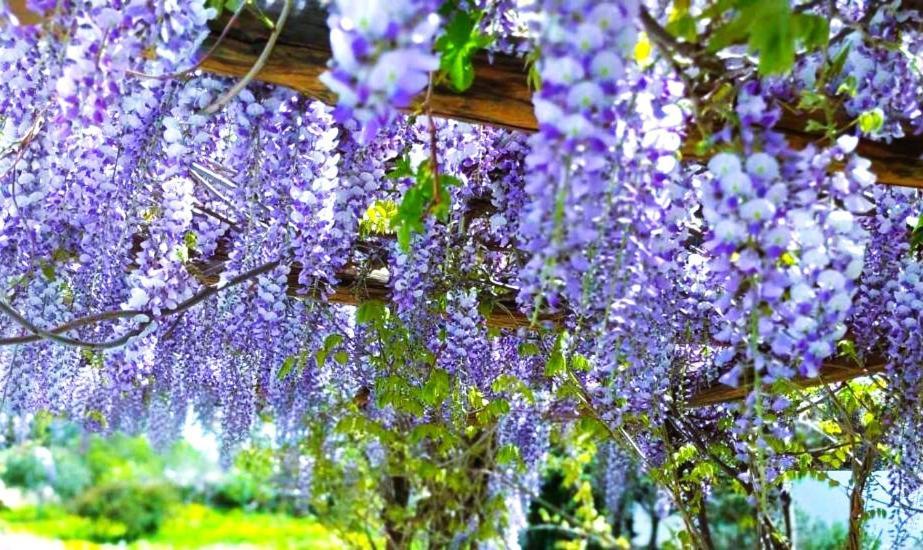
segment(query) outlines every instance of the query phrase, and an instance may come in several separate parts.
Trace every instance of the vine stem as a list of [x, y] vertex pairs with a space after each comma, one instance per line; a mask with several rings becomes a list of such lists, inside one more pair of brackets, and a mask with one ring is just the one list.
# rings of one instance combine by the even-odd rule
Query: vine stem
[[262, 52], [256, 61], [247, 73], [227, 92], [212, 103], [203, 109], [203, 113], [211, 115], [217, 112], [238, 95], [257, 75], [265, 66], [269, 59], [277, 41], [284, 27], [292, 8], [293, 0], [284, 0], [283, 8]]
[[[5, 346], [36, 342], [42, 340], [50, 340], [68, 346], [99, 350], [116, 348], [125, 344], [132, 338], [142, 333], [158, 318], [162, 319], [188, 310], [222, 291], [233, 287], [275, 269], [285, 258], [280, 258], [247, 271], [231, 279], [224, 285], [206, 288], [173, 308], [162, 311], [159, 317], [150, 311], [132, 310], [121, 310], [99, 313], [80, 318], [51, 329], [43, 329], [23, 316], [4, 300], [0, 299], [0, 311], [33, 334], [0, 339], [0, 346]], [[131, 331], [113, 340], [102, 342], [91, 342], [63, 336], [61, 334], [80, 327], [92, 325], [101, 321], [142, 316], [148, 317]]]
[[430, 144], [430, 160], [433, 177], [433, 206], [439, 205], [441, 200], [439, 189], [440, 191], [439, 171], [437, 141], [437, 133], [432, 113], [431, 101], [433, 88], [433, 73], [430, 72], [424, 106], [427, 115]]

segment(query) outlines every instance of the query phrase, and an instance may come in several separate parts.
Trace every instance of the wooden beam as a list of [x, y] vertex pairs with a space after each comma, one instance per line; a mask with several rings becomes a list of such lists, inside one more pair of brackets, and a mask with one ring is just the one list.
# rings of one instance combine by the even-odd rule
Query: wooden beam
[[[432, 98], [433, 113], [443, 117], [528, 131], [537, 130], [523, 60], [498, 54], [491, 63], [484, 54], [475, 58], [476, 76], [473, 86], [462, 95], [437, 86]], [[285, 86], [327, 103], [335, 103], [335, 97], [318, 79], [331, 55], [325, 13], [321, 8], [313, 7], [292, 15], [270, 59], [257, 78], [262, 81]], [[860, 140], [857, 151], [871, 161], [880, 184], [923, 188], [923, 137], [909, 137], [884, 144], [865, 139]], [[262, 50], [269, 30], [253, 17], [243, 14], [233, 29], [210, 57], [204, 61], [203, 68], [217, 74], [240, 77], [249, 70]], [[810, 117], [787, 113], [777, 128], [786, 133], [794, 146], [804, 146], [820, 137], [803, 130]], [[691, 134], [682, 147], [681, 152], [686, 159], [696, 159], [695, 146], [700, 137]], [[227, 20], [227, 16], [215, 23], [214, 31], [205, 46], [206, 51], [211, 47]], [[274, 12], [269, 8], [270, 18]]]
[[[348, 266], [337, 273], [338, 283], [325, 298], [317, 287], [306, 287], [299, 282], [302, 266], [295, 261], [291, 266], [287, 281], [287, 295], [301, 299], [325, 299], [331, 303], [350, 305], [357, 305], [367, 300], [391, 301], [391, 293], [388, 283], [388, 275], [382, 271], [359, 273], [353, 266]], [[822, 365], [819, 376], [810, 378], [798, 377], [791, 381], [795, 386], [806, 388], [852, 379], [884, 371], [886, 361], [881, 358], [873, 358], [863, 367], [848, 359], [840, 357], [832, 359]], [[694, 388], [685, 406], [694, 408], [741, 400], [749, 394], [752, 388], [752, 381], [745, 381], [738, 386], [731, 386], [716, 382], [701, 388]], [[490, 312], [485, 315], [485, 323], [489, 328], [512, 329], [531, 326], [532, 320], [518, 309], [514, 295], [496, 298]], [[214, 254], [206, 259], [193, 259], [188, 266], [190, 270], [203, 285], [216, 287], [228, 256], [230, 239], [221, 239]], [[564, 314], [541, 314], [537, 320], [545, 325], [559, 326], [564, 320]], [[135, 239], [134, 247], [140, 250], [140, 237]]]
[[[483, 54], [476, 57], [477, 75], [474, 86], [462, 95], [437, 86], [431, 102], [433, 113], [443, 117], [530, 131], [537, 127], [532, 108], [531, 93], [526, 84], [523, 61], [509, 56], [496, 56], [492, 65]], [[313, 7], [291, 15], [268, 62], [258, 75], [258, 80], [284, 86], [329, 104], [335, 103], [336, 97], [318, 78], [326, 69], [331, 55], [325, 11]], [[202, 69], [218, 74], [238, 77], [247, 73], [262, 50], [268, 35], [268, 29], [254, 18], [243, 14], [221, 44], [203, 64]], [[213, 24], [213, 32], [202, 48], [206, 51], [212, 47], [228, 19], [224, 17]]]
[[[797, 377], [790, 382], [801, 388], [807, 388], [854, 379], [860, 377], [870, 375], [884, 371], [887, 364], [885, 358], [873, 358], [864, 366], [857, 364], [853, 360], [841, 357], [831, 359], [823, 364], [817, 377]], [[694, 391], [685, 404], [690, 407], [699, 407], [740, 400], [745, 398], [752, 390], [754, 384], [750, 380], [735, 387], [720, 383], [714, 383], [702, 389]]]
[[41, 22], [43, 18], [41, 15], [29, 10], [26, 5], [27, 0], [7, 0], [7, 7], [11, 13], [15, 16], [19, 24], [24, 25], [33, 25]]
[[[323, 299], [331, 303], [350, 305], [356, 305], [368, 300], [391, 301], [391, 290], [388, 285], [388, 273], [383, 270], [374, 270], [368, 273], [361, 273], [353, 266], [348, 266], [337, 273], [338, 284], [331, 289], [332, 293], [327, 294], [318, 286], [304, 286], [299, 280], [302, 268], [301, 263], [293, 262], [288, 273], [286, 293], [290, 296], [301, 299]], [[514, 294], [493, 298], [491, 311], [485, 315], [485, 324], [489, 327], [504, 329], [512, 329], [531, 326], [533, 320], [520, 311], [516, 303]], [[208, 287], [217, 286], [228, 257], [230, 239], [222, 238], [218, 243], [215, 253], [207, 258], [195, 258], [187, 264], [189, 270], [198, 281]], [[543, 313], [536, 318], [537, 323], [557, 325], [563, 322], [563, 314]], [[140, 235], [133, 242], [134, 250], [140, 250]]]

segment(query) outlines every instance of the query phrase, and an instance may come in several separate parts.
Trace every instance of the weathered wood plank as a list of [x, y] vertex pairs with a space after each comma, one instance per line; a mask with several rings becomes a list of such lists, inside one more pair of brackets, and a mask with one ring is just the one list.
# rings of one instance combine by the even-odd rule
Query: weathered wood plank
[[[477, 76], [471, 89], [460, 95], [440, 86], [433, 91], [432, 106], [434, 114], [444, 117], [528, 131], [537, 130], [524, 64], [520, 59], [502, 55], [495, 56], [492, 63], [482, 54], [475, 62]], [[335, 96], [317, 79], [325, 69], [330, 53], [325, 13], [316, 7], [292, 15], [269, 61], [257, 78], [263, 81], [288, 87], [327, 103], [335, 102]], [[861, 139], [857, 151], [873, 161], [873, 169], [881, 184], [923, 188], [923, 137], [910, 137], [884, 144]], [[225, 40], [203, 64], [204, 69], [217, 74], [239, 77], [248, 71], [262, 49], [268, 30], [252, 17], [242, 17]], [[803, 131], [808, 118], [789, 114], [782, 121], [779, 128], [786, 132], [794, 146], [803, 146], [819, 137]], [[686, 159], [696, 158], [695, 147], [698, 137], [691, 134], [680, 151]], [[222, 21], [218, 21], [205, 49], [210, 48], [220, 31]]]
[[[850, 359], [840, 357], [831, 359], [823, 364], [820, 370], [819, 376], [808, 378], [800, 377], [793, 380], [794, 385], [803, 388], [809, 388], [849, 380], [882, 372], [886, 366], [886, 361], [882, 358], [873, 358], [864, 366], [859, 365]], [[752, 381], [743, 383], [738, 386], [733, 386], [717, 383], [696, 391], [692, 395], [685, 403], [690, 407], [699, 407], [740, 400], [745, 398], [752, 390], [753, 386]]]
[[[524, 130], [533, 130], [537, 127], [531, 103], [531, 92], [526, 85], [522, 60], [507, 56], [497, 56], [491, 64], [484, 54], [476, 58], [477, 76], [475, 86], [461, 95], [443, 87], [437, 87], [431, 101], [433, 112], [439, 116]], [[288, 87], [326, 103], [334, 103], [336, 98], [319, 80], [331, 55], [325, 11], [315, 8], [309, 8], [291, 16], [281, 35], [270, 59], [257, 78], [263, 81]], [[219, 47], [203, 64], [202, 68], [213, 73], [231, 76], [241, 76], [248, 71], [263, 48], [269, 30], [251, 17], [242, 16]], [[214, 23], [214, 31], [202, 48], [206, 51], [212, 47], [226, 21], [227, 17]]]

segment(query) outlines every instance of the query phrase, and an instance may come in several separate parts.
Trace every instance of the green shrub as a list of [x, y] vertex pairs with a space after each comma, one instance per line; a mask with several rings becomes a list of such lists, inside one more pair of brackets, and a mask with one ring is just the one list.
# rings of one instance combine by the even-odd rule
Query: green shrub
[[145, 482], [152, 482], [163, 479], [164, 459], [152, 449], [148, 441], [142, 437], [130, 437], [123, 434], [117, 434], [106, 438], [98, 436], [92, 438], [85, 456], [86, 465], [90, 470], [93, 484], [100, 485], [138, 481]]
[[51, 483], [55, 476], [54, 462], [50, 451], [44, 447], [27, 446], [19, 448], [13, 451], [6, 457], [3, 471], [1, 476], [3, 481], [6, 485], [25, 489], [34, 490]]
[[177, 497], [174, 489], [168, 485], [158, 484], [145, 485], [128, 482], [117, 482], [93, 487], [82, 494], [74, 503], [74, 511], [80, 516], [93, 519], [98, 527], [94, 535], [95, 539], [101, 542], [119, 540], [130, 541], [156, 533], [167, 517], [171, 507], [176, 503]]
[[235, 458], [235, 466], [231, 474], [217, 487], [210, 500], [211, 504], [219, 508], [228, 509], [239, 508], [253, 510], [270, 510], [277, 496], [273, 487], [274, 463], [274, 456], [267, 448], [251, 447], [242, 450]]
[[85, 490], [91, 484], [91, 473], [81, 456], [69, 448], [52, 448], [52, 454], [54, 458], [55, 474], [51, 484], [56, 494], [63, 500], [70, 500]]

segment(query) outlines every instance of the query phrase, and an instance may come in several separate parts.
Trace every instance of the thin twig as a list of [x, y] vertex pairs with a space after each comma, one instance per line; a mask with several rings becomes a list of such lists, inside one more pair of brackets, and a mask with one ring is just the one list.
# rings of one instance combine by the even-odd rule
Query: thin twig
[[111, 349], [125, 344], [128, 340], [142, 332], [150, 323], [150, 316], [146, 312], [141, 315], [148, 315], [148, 320], [129, 332], [113, 340], [104, 342], [95, 343], [59, 335], [53, 331], [48, 331], [39, 327], [24, 317], [15, 309], [4, 300], [0, 299], [0, 312], [2, 312], [8, 317], [40, 339], [50, 340], [64, 345], [92, 349]]
[[193, 206], [194, 210], [198, 210], [198, 211], [219, 221], [226, 224], [236, 231], [241, 231], [240, 226], [235, 222], [231, 220], [217, 212], [205, 206], [197, 204]]
[[284, 0], [283, 8], [273, 30], [268, 39], [266, 45], [257, 60], [247, 73], [229, 90], [210, 105], [203, 109], [203, 112], [210, 115], [216, 113], [241, 92], [256, 76], [265, 66], [283, 29], [292, 7], [293, 0]]
[[439, 169], [437, 149], [437, 133], [432, 113], [432, 108], [431, 104], [433, 85], [433, 73], [430, 73], [426, 96], [424, 104], [428, 120], [428, 124], [430, 143], [430, 155], [431, 169], [433, 177], [433, 206], [439, 205], [441, 200], [440, 193]]
[[[0, 299], [0, 311], [31, 332], [31, 336], [0, 339], [0, 346], [28, 343], [43, 340], [50, 340], [69, 346], [93, 349], [112, 349], [125, 344], [133, 337], [139, 335], [158, 317], [149, 311], [128, 310], [124, 311], [113, 311], [90, 315], [49, 330], [42, 329], [21, 315], [4, 300]], [[141, 315], [148, 317], [139, 326], [120, 337], [107, 342], [95, 343], [62, 336], [60, 334], [81, 326], [86, 326], [102, 320], [129, 317], [135, 317]], [[160, 319], [184, 312], [222, 291], [233, 287], [275, 269], [284, 258], [261, 265], [232, 278], [224, 285], [206, 288], [173, 308], [162, 310]]]

